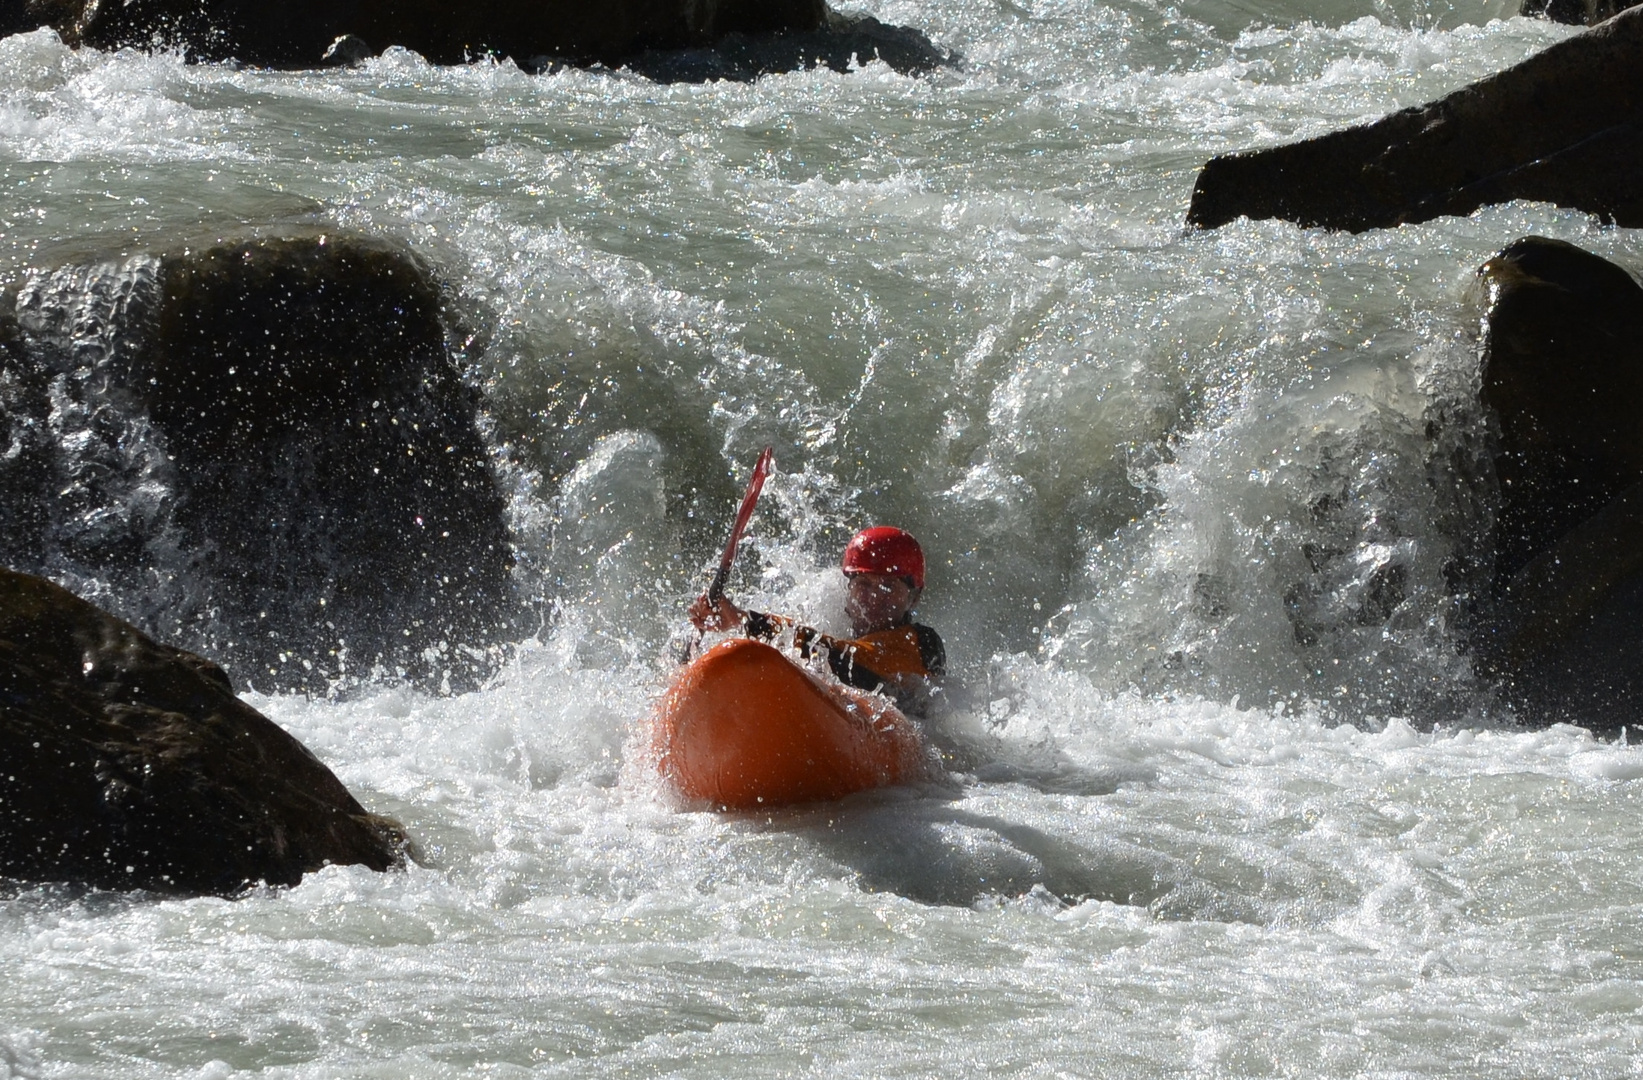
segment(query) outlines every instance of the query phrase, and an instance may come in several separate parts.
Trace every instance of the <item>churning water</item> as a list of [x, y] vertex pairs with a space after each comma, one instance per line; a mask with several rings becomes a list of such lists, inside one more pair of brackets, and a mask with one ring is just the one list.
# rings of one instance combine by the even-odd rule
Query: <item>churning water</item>
[[[542, 626], [483, 690], [441, 697], [381, 682], [331, 700], [249, 695], [330, 764], [371, 809], [400, 816], [423, 843], [428, 864], [390, 875], [333, 867], [288, 890], [192, 901], [12, 889], [0, 901], [0, 1077], [1464, 1076], [1609, 1077], [1643, 1072], [1643, 753], [1569, 727], [1524, 728], [1466, 662], [1465, 625], [1495, 502], [1478, 401], [1476, 265], [1521, 234], [1553, 235], [1635, 265], [1636, 234], [1524, 203], [1357, 237], [1262, 221], [1191, 234], [1181, 226], [1196, 167], [1215, 153], [1311, 135], [1444, 94], [1567, 35], [1486, 1], [884, 0], [865, 9], [961, 55], [958, 66], [913, 79], [879, 65], [692, 86], [576, 69], [532, 77], [507, 64], [440, 69], [393, 51], [357, 70], [286, 74], [66, 49], [47, 31], [0, 41], [0, 276], [15, 280], [60, 246], [270, 223], [329, 223], [405, 240], [434, 264], [475, 338], [467, 358], [511, 500], [523, 588], [541, 595]], [[778, 463], [735, 586], [744, 600], [827, 622], [840, 597], [829, 563], [856, 524], [895, 521], [919, 533], [934, 560], [924, 617], [946, 635], [954, 674], [934, 728], [954, 767], [946, 782], [761, 816], [683, 813], [660, 797], [628, 750], [748, 463], [767, 441]]]

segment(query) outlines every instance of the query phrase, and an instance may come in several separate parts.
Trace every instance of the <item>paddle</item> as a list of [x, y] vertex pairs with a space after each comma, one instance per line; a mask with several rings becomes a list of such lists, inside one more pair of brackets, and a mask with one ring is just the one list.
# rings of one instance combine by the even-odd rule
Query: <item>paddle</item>
[[723, 595], [740, 541], [754, 510], [771, 464], [773, 448], [768, 446], [759, 455], [717, 570], [706, 593], [709, 602], [715, 605]]

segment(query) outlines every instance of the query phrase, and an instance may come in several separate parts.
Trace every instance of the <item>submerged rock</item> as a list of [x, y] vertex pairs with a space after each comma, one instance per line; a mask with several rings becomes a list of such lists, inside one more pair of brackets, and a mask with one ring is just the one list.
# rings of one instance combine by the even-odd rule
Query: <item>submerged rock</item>
[[1283, 219], [1302, 225], [1357, 231], [1420, 222], [1444, 215], [1465, 215], [1485, 205], [1525, 198], [1582, 210], [1629, 227], [1643, 226], [1643, 187], [1635, 183], [1643, 155], [1643, 7], [1634, 8], [1585, 33], [1556, 44], [1517, 65], [1429, 104], [1400, 111], [1376, 122], [1287, 145], [1217, 157], [1202, 167], [1186, 218], [1190, 225], [1212, 229], [1241, 217]]
[[1621, 268], [1564, 242], [1529, 236], [1508, 246], [1478, 271], [1488, 293], [1482, 399], [1498, 422], [1497, 474], [1502, 498], [1494, 537], [1495, 589], [1500, 607], [1479, 648], [1484, 665], [1504, 679], [1512, 698], [1538, 716], [1611, 726], [1643, 720], [1643, 344], [1643, 289]]
[[328, 864], [362, 864], [380, 871], [402, 864], [409, 841], [397, 822], [366, 812], [329, 769], [288, 733], [238, 699], [222, 669], [198, 656], [156, 643], [131, 626], [43, 579], [0, 568], [0, 814], [0, 876], [27, 881], [73, 882], [103, 888], [229, 894], [257, 881], [285, 886]]
[[401, 247], [363, 236], [314, 235], [237, 241], [105, 260], [91, 258], [31, 273], [0, 307], [0, 389], [0, 561], [99, 590], [98, 598], [158, 635], [226, 658], [259, 687], [323, 690], [338, 677], [379, 666], [433, 683], [483, 666], [476, 649], [507, 635], [514, 606], [506, 512], [478, 426], [478, 396], [460, 380], [448, 344], [439, 291], [425, 267]]
[[283, 67], [315, 67], [335, 40], [349, 34], [380, 47], [399, 44], [437, 63], [459, 63], [490, 54], [523, 58], [548, 55], [579, 63], [614, 63], [645, 50], [703, 47], [731, 33], [755, 34], [818, 30], [826, 24], [826, 0], [621, 0], [597, 5], [571, 0], [470, 0], [464, 3], [424, 0], [147, 0], [136, 3], [115, 3], [104, 0], [21, 0], [27, 30], [50, 24], [70, 43], [107, 49], [165, 44], [185, 47], [192, 57]]

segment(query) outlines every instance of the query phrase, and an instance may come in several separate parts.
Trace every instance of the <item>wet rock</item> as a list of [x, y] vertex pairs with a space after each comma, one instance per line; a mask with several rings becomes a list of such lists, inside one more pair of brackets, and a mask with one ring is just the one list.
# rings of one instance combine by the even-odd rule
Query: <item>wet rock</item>
[[104, 48], [151, 47], [157, 42], [183, 46], [194, 59], [229, 59], [278, 67], [310, 67], [319, 64], [328, 47], [340, 36], [353, 35], [379, 46], [400, 45], [439, 63], [461, 63], [487, 54], [523, 58], [546, 55], [581, 63], [616, 63], [647, 48], [700, 48], [730, 33], [753, 34], [815, 30], [826, 24], [825, 0], [623, 0], [597, 5], [570, 0], [472, 0], [463, 4], [434, 0], [144, 0], [138, 3], [113, 3], [102, 0], [23, 0], [36, 26], [52, 25], [71, 43]]
[[953, 56], [934, 45], [926, 35], [914, 29], [887, 25], [870, 16], [845, 16], [830, 12], [826, 25], [816, 30], [756, 35], [732, 32], [708, 48], [680, 50], [649, 50], [623, 61], [626, 67], [662, 82], [700, 82], [719, 80], [751, 81], [767, 74], [824, 67], [841, 72], [876, 60], [903, 74], [921, 74], [955, 62]]
[[14, 1], [0, 4], [0, 38], [37, 29], [51, 21], [51, 16], [31, 0]]
[[1585, 33], [1559, 43], [1513, 67], [1427, 105], [1404, 110], [1372, 123], [1292, 144], [1216, 157], [1198, 175], [1187, 217], [1189, 225], [1212, 229], [1241, 217], [1283, 219], [1302, 225], [1357, 231], [1420, 222], [1444, 215], [1465, 215], [1482, 206], [1523, 198], [1585, 211], [1628, 227], [1643, 225], [1643, 189], [1634, 181], [1643, 155], [1643, 10], [1635, 7]]
[[50, 410], [46, 374], [27, 362], [16, 321], [0, 313], [0, 561], [16, 562], [28, 553], [43, 551], [50, 519], [46, 500], [40, 497], [52, 480], [52, 450], [46, 423]]
[[1500, 444], [1495, 467], [1503, 492], [1497, 530], [1497, 574], [1510, 577], [1562, 535], [1643, 478], [1643, 291], [1624, 269], [1567, 243], [1531, 236], [1510, 245], [1483, 265], [1478, 273], [1488, 295], [1482, 401], [1498, 417]]
[[1643, 725], [1643, 484], [1621, 494], [1596, 515], [1572, 529], [1504, 582], [1499, 606], [1478, 651], [1483, 671], [1499, 679], [1507, 697], [1525, 718], [1540, 722], [1566, 722], [1610, 733], [1625, 725]]
[[381, 871], [403, 863], [408, 840], [398, 823], [366, 812], [329, 770], [293, 737], [235, 697], [224, 671], [203, 658], [156, 643], [133, 627], [43, 579], [0, 569], [0, 876], [27, 881], [75, 882], [101, 888], [190, 893], [232, 893], [256, 881], [285, 886], [328, 864], [362, 864]]
[[1622, 715], [1643, 717], [1643, 623], [1643, 571], [1643, 290], [1624, 269], [1566, 243], [1531, 236], [1508, 246], [1478, 271], [1488, 294], [1482, 398], [1498, 424], [1496, 467], [1502, 497], [1494, 536], [1495, 590], [1500, 607], [1479, 648], [1484, 665], [1504, 678], [1514, 699], [1540, 717], [1617, 725]]
[[483, 670], [482, 647], [512, 634], [511, 555], [503, 505], [480, 432], [477, 395], [461, 381], [449, 347], [438, 288], [425, 267], [399, 246], [363, 237], [315, 235], [236, 241], [105, 260], [85, 258], [32, 274], [0, 303], [0, 321], [15, 328], [0, 357], [0, 504], [0, 557], [16, 567], [96, 590], [97, 599], [155, 634], [225, 658], [255, 686], [323, 691], [337, 678], [379, 667], [436, 685]]
[[345, 34], [335, 39], [322, 55], [321, 62], [328, 66], [357, 66], [378, 53], [363, 39], [351, 34]]
[[1528, 17], [1538, 17], [1570, 25], [1593, 25], [1606, 20], [1635, 5], [1634, 0], [1523, 0], [1519, 14]]

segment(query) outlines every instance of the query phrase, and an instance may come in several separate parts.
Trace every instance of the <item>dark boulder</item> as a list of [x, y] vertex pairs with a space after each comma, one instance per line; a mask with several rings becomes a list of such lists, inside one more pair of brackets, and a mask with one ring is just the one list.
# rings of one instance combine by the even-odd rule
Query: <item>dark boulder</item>
[[1643, 165], [1643, 8], [1633, 8], [1591, 30], [1554, 45], [1515, 66], [1429, 104], [1400, 111], [1376, 122], [1287, 145], [1226, 155], [1207, 162], [1197, 178], [1187, 216], [1188, 224], [1212, 229], [1241, 217], [1283, 219], [1302, 225], [1357, 231], [1420, 222], [1444, 215], [1465, 215], [1485, 205], [1520, 199], [1541, 201], [1588, 212], [1627, 227], [1643, 226], [1643, 187], [1635, 179]]
[[30, 882], [72, 882], [103, 888], [227, 894], [259, 881], [284, 886], [328, 864], [362, 864], [379, 871], [402, 864], [409, 843], [398, 823], [366, 812], [329, 770], [292, 736], [235, 697], [224, 671], [200, 657], [156, 643], [131, 626], [43, 579], [0, 569], [0, 876]]
[[50, 520], [49, 501], [43, 497], [53, 479], [53, 449], [47, 425], [50, 413], [49, 382], [46, 373], [27, 361], [16, 320], [0, 309], [0, 562], [10, 561], [13, 554], [44, 551]]
[[1501, 493], [1493, 544], [1496, 614], [1480, 642], [1480, 657], [1488, 669], [1504, 678], [1512, 697], [1539, 717], [1612, 725], [1643, 719], [1643, 500], [1643, 289], [1619, 266], [1560, 241], [1531, 237], [1512, 243], [1478, 271], [1487, 291], [1482, 400], [1495, 419], [1499, 443], [1494, 463]]
[[151, 47], [157, 42], [181, 46], [197, 59], [234, 59], [253, 64], [286, 67], [316, 67], [335, 39], [348, 34], [380, 47], [399, 44], [437, 63], [458, 63], [491, 54], [522, 59], [546, 54], [574, 62], [616, 62], [648, 48], [685, 48], [705, 46], [727, 34], [819, 30], [826, 22], [825, 0], [618, 0], [601, 4], [560, 0], [274, 0], [20, 0], [34, 26], [53, 25], [67, 42], [100, 48]]
[[321, 58], [322, 65], [337, 67], [358, 67], [377, 53], [358, 35], [346, 34], [337, 38], [327, 48]]
[[1635, 5], [1636, 0], [1523, 0], [1518, 14], [1528, 17], [1537, 17], [1570, 25], [1594, 25], [1613, 17], [1623, 10]]
[[339, 677], [381, 667], [435, 684], [482, 669], [481, 648], [513, 634], [514, 601], [506, 513], [479, 430], [478, 397], [461, 379], [447, 341], [439, 290], [424, 265], [397, 245], [358, 236], [313, 236], [220, 243], [105, 261], [86, 260], [32, 273], [0, 306], [0, 392], [0, 562], [97, 590], [97, 599], [159, 636], [222, 657], [258, 687], [324, 690]]
[[1478, 271], [1488, 295], [1482, 401], [1498, 417], [1500, 446], [1495, 465], [1502, 491], [1497, 544], [1497, 574], [1510, 576], [1562, 535], [1643, 478], [1643, 289], [1620, 267], [1562, 241], [1531, 237], [1510, 244]]
[[936, 47], [925, 34], [915, 29], [888, 25], [870, 16], [846, 16], [830, 12], [826, 25], [816, 30], [759, 34], [731, 33], [709, 46], [700, 49], [648, 50], [623, 60], [624, 66], [660, 82], [703, 82], [717, 79], [751, 81], [767, 74], [824, 67], [844, 73], [853, 66], [879, 60], [901, 74], [921, 74], [955, 62], [953, 56]]

